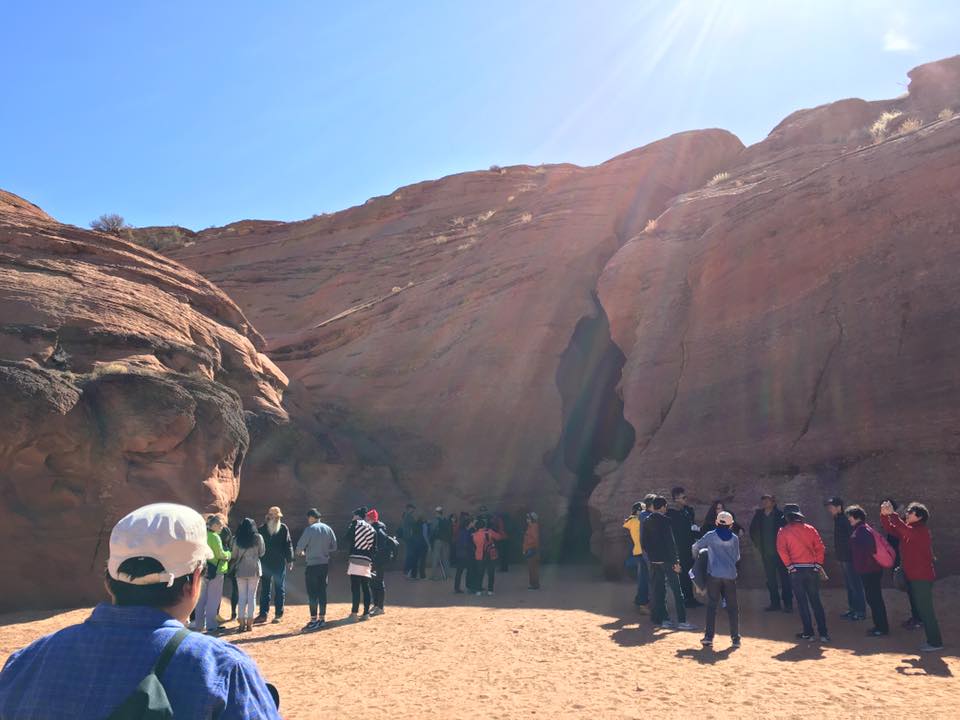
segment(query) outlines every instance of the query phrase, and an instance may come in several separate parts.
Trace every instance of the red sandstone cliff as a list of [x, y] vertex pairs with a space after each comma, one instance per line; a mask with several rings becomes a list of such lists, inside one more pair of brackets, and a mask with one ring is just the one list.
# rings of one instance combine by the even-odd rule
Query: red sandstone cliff
[[207, 280], [168, 259], [112, 237], [59, 224], [36, 207], [9, 193], [0, 194], [0, 543], [21, 550], [6, 553], [13, 587], [0, 595], [0, 608], [76, 605], [100, 599], [107, 541], [113, 523], [132, 508], [150, 501], [179, 501], [203, 510], [229, 511], [238, 491], [238, 475], [250, 441], [243, 414], [286, 417], [279, 400], [286, 378], [257, 348], [263, 341], [249, 326], [240, 310]]

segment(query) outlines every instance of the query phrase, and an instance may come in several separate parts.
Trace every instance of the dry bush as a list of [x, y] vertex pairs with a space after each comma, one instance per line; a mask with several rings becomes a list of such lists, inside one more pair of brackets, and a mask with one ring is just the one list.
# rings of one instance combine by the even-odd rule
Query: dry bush
[[655, 231], [657, 227], [657, 219], [651, 219], [647, 221], [647, 222], [642, 232], [645, 233], [650, 233]]
[[954, 111], [949, 108], [943, 108], [938, 115], [938, 120], [944, 121], [952, 119], [955, 115]]
[[90, 228], [96, 231], [103, 232], [116, 235], [120, 235], [122, 231], [129, 229], [129, 227], [122, 216], [114, 213], [104, 214], [89, 223]]
[[712, 187], [717, 185], [731, 178], [729, 172], [724, 171], [716, 174], [707, 182], [707, 187]]
[[901, 123], [897, 130], [897, 134], [900, 135], [916, 131], [922, 127], [922, 121], [918, 118], [909, 118], [902, 123]]
[[520, 222], [524, 224], [531, 222], [533, 218], [532, 213], [528, 212], [524, 212], [520, 218]]
[[891, 122], [901, 116], [903, 112], [897, 111], [886, 111], [880, 115], [874, 123], [870, 126], [869, 131], [874, 143], [878, 143], [886, 139], [889, 133], [889, 126]]
[[499, 173], [501, 174], [505, 172], [501, 166], [494, 164], [489, 167], [489, 171], [492, 172]]

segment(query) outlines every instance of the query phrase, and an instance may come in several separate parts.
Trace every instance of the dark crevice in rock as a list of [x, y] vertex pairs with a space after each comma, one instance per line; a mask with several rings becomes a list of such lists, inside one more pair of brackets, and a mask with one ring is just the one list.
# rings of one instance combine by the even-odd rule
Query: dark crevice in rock
[[820, 396], [821, 389], [835, 353], [844, 340], [844, 329], [839, 317], [839, 312], [834, 310], [833, 317], [838, 329], [837, 336], [828, 351], [817, 377], [810, 397], [808, 414], [800, 433], [793, 442], [792, 447], [796, 446], [804, 437], [807, 433], [815, 416]]
[[580, 319], [560, 360], [556, 374], [556, 383], [562, 397], [562, 434], [554, 453], [554, 464], [563, 466], [575, 476], [575, 483], [569, 494], [569, 508], [561, 555], [565, 559], [583, 559], [589, 555], [591, 527], [587, 501], [601, 479], [596, 471], [599, 464], [605, 461], [622, 462], [634, 446], [635, 430], [623, 416], [624, 403], [618, 389], [626, 356], [612, 340], [607, 315], [597, 296], [592, 293], [595, 314]]

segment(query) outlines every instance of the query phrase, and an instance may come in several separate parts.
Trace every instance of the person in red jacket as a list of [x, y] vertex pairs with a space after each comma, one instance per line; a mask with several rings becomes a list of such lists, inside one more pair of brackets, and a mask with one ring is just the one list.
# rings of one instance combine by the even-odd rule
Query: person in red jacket
[[900, 551], [903, 570], [910, 587], [920, 618], [923, 622], [927, 641], [919, 649], [924, 652], [935, 652], [943, 649], [942, 638], [933, 606], [932, 589], [935, 574], [931, 534], [927, 524], [929, 512], [925, 505], [917, 502], [909, 503], [904, 521], [895, 512], [891, 503], [885, 501], [880, 508], [882, 524], [886, 531], [900, 538]]
[[804, 522], [804, 517], [798, 504], [784, 504], [783, 511], [787, 524], [778, 531], [776, 546], [778, 554], [788, 571], [802, 624], [802, 632], [797, 634], [798, 639], [809, 641], [814, 639], [810, 610], [812, 606], [821, 643], [826, 643], [830, 640], [827, 628], [825, 613], [820, 597], [819, 590], [823, 563], [825, 556], [825, 546], [819, 533], [814, 527]]
[[477, 590], [476, 595], [481, 595], [484, 573], [487, 577], [487, 596], [494, 595], [494, 583], [496, 567], [498, 556], [496, 542], [502, 539], [506, 536], [489, 527], [486, 519], [479, 519], [477, 525], [478, 529], [473, 533], [473, 538], [475, 550], [475, 555], [478, 565]]
[[889, 635], [889, 627], [887, 615], [881, 587], [883, 568], [876, 559], [877, 549], [876, 531], [867, 524], [865, 511], [859, 505], [850, 505], [845, 511], [851, 530], [849, 545], [854, 570], [862, 582], [866, 600], [871, 609], [874, 627], [867, 631], [867, 636], [876, 637]]

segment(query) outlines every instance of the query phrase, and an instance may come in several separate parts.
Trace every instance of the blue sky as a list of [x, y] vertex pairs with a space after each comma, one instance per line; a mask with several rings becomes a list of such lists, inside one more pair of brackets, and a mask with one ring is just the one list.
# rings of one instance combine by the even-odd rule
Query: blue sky
[[126, 0], [114, 2], [33, 0], [6, 4], [0, 24], [0, 62], [5, 71], [0, 104], [0, 186], [33, 201], [62, 221], [83, 225], [103, 212], [119, 212], [135, 225], [178, 223], [196, 229], [250, 217], [289, 220], [345, 208], [409, 183], [496, 164], [556, 162], [594, 163], [677, 131], [722, 126], [752, 144], [791, 111], [850, 96], [878, 99], [903, 93], [910, 67], [960, 52], [960, 3], [865, 0], [745, 0], [627, 1], [340, 2]]

